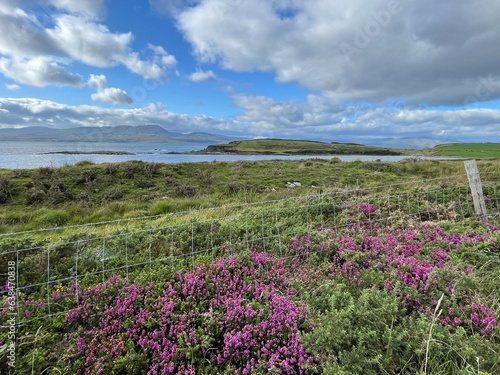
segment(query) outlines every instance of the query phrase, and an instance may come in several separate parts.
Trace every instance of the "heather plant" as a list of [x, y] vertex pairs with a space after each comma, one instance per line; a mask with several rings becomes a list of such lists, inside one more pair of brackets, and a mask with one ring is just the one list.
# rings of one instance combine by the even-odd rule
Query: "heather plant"
[[80, 359], [75, 362], [75, 368], [86, 374], [119, 371], [154, 374], [165, 373], [212, 373], [232, 369], [241, 374], [276, 372], [288, 374], [303, 373], [302, 366], [313, 359], [303, 349], [300, 342], [300, 330], [309, 330], [305, 308], [293, 302], [295, 292], [288, 287], [288, 273], [283, 263], [268, 255], [253, 251], [245, 262], [239, 261], [233, 256], [217, 261], [209, 266], [201, 265], [193, 272], [180, 273], [170, 282], [151, 284], [144, 287], [138, 284], [130, 284], [117, 276], [84, 292], [81, 306], [69, 312], [65, 321], [83, 328], [84, 332], [73, 349]]
[[[77, 234], [66, 239], [82, 241], [26, 251], [19, 253], [19, 284], [27, 287], [20, 296], [21, 321], [29, 322], [20, 332], [20, 357], [31, 358], [27, 372], [106, 373], [243, 373], [416, 374], [477, 374], [479, 370], [495, 374], [499, 369], [499, 330], [498, 321], [500, 281], [498, 255], [500, 226], [468, 219], [462, 223], [428, 222], [425, 216], [402, 217], [396, 207], [391, 207], [381, 199], [365, 199], [357, 203], [334, 204], [315, 202], [303, 207], [275, 206], [265, 211], [236, 216], [228, 220], [185, 221], [171, 227], [149, 228], [132, 233], [123, 228], [104, 238], [88, 239]], [[48, 243], [35, 238], [0, 241], [4, 249], [13, 249]], [[62, 314], [49, 320], [39, 321], [50, 312]], [[415, 210], [424, 210], [426, 205], [415, 199]], [[55, 334], [65, 338], [60, 342], [51, 339]], [[75, 281], [77, 269], [79, 275], [90, 274]], [[5, 306], [6, 300], [2, 295], [0, 306]], [[73, 255], [78, 248], [78, 262]], [[157, 262], [148, 265], [149, 257]]]
[[[344, 374], [415, 373], [421, 370], [426, 356], [430, 356], [429, 367], [432, 373], [478, 373], [473, 365], [477, 360], [492, 371], [499, 369], [498, 344], [498, 324], [496, 312], [498, 308], [498, 278], [487, 280], [488, 287], [481, 287], [484, 276], [498, 274], [499, 266], [496, 246], [498, 235], [498, 227], [471, 223], [477, 230], [464, 230], [463, 226], [454, 229], [462, 234], [447, 234], [438, 224], [424, 224], [406, 228], [381, 225], [351, 225], [347, 234], [339, 235], [332, 242], [333, 254], [323, 271], [324, 287], [319, 288], [307, 286], [302, 293], [316, 317], [315, 329], [304, 337], [304, 345], [322, 364], [325, 374]], [[433, 314], [441, 294], [443, 296], [439, 318]], [[429, 353], [423, 352], [422, 345], [427, 340], [432, 340]], [[431, 339], [426, 337], [432, 321], [436, 323]], [[481, 254], [469, 260], [463, 255], [471, 252]], [[480, 271], [481, 260], [488, 267], [486, 272]], [[367, 206], [361, 205], [357, 207], [366, 214]], [[488, 251], [480, 250], [482, 246], [487, 246]]]

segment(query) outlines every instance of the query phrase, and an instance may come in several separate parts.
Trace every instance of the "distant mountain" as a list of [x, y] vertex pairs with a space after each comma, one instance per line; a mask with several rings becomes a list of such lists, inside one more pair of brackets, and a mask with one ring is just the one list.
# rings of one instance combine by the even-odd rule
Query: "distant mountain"
[[207, 133], [198, 132], [183, 134], [182, 133], [170, 132], [158, 125], [145, 125], [141, 126], [90, 127], [80, 127], [64, 129], [56, 129], [41, 127], [35, 127], [0, 129], [0, 141], [34, 141], [57, 142], [119, 142], [142, 143], [219, 143], [234, 140], [234, 138]]
[[377, 139], [373, 140], [368, 138], [363, 144], [371, 146], [375, 146], [382, 147], [398, 149], [416, 149], [431, 148], [435, 146], [445, 142], [441, 142], [434, 140], [429, 139], [411, 138], [385, 138], [381, 139]]
[[428, 139], [406, 138], [396, 138], [383, 142], [382, 141], [379, 145], [382, 147], [394, 148], [403, 149], [416, 149], [431, 148], [442, 143], [438, 141]]

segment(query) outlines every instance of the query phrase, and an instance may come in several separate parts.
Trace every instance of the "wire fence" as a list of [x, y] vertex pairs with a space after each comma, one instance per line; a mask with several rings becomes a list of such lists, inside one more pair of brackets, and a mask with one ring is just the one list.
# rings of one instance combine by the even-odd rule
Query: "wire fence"
[[[162, 214], [119, 219], [66, 226], [45, 228], [5, 233], [0, 233], [0, 238], [7, 237], [18, 236], [28, 234], [59, 231], [71, 229], [103, 226], [113, 224], [125, 224], [172, 217], [193, 214], [205, 213], [209, 212], [226, 210], [243, 209], [251, 207], [271, 205], [286, 203], [294, 203], [298, 201], [316, 199], [329, 200], [333, 199], [340, 200], [355, 196], [357, 197], [376, 192], [384, 192], [406, 186], [428, 186], [440, 182], [446, 184], [446, 181], [457, 180], [467, 181], [467, 174], [456, 175], [427, 179], [407, 181], [398, 183], [381, 185], [336, 191], [321, 192], [321, 193], [297, 196], [280, 199], [260, 201], [222, 206], [188, 210]], [[495, 172], [484, 172], [480, 174], [485, 178], [495, 175]]]
[[[74, 303], [79, 304], [78, 288], [103, 282], [113, 275], [119, 274], [131, 281], [138, 280], [144, 281], [144, 276], [153, 281], [158, 273], [174, 273], [181, 270], [194, 269], [199, 262], [207, 262], [228, 254], [243, 252], [253, 248], [271, 253], [283, 259], [306, 255], [289, 246], [296, 239], [305, 236], [309, 238], [318, 237], [319, 241], [306, 242], [320, 244], [325, 232], [356, 231], [357, 226], [376, 226], [380, 224], [403, 225], [416, 224], [428, 221], [444, 221], [457, 222], [475, 216], [473, 203], [468, 185], [463, 184], [435, 189], [388, 195], [368, 196], [363, 188], [341, 195], [308, 196], [274, 205], [266, 204], [264, 208], [206, 220], [191, 221], [179, 224], [131, 230], [124, 228], [110, 235], [83, 238], [77, 237], [54, 243], [30, 244], [26, 246], [26, 239], [4, 239], [0, 247], [0, 264], [6, 268], [8, 264], [15, 264], [15, 274], [18, 299], [28, 300], [31, 295], [45, 300], [38, 310], [36, 319], [44, 319], [68, 312], [68, 305], [60, 304], [58, 296], [71, 284], [76, 291]], [[483, 187], [489, 216], [500, 215], [500, 192], [496, 183], [486, 183]], [[16, 309], [19, 324], [26, 324], [33, 320], [21, 314], [19, 302]], [[321, 246], [307, 245], [306, 256], [321, 251]], [[0, 285], [5, 285], [8, 276], [0, 273]], [[5, 303], [0, 312], [0, 316], [9, 308]]]

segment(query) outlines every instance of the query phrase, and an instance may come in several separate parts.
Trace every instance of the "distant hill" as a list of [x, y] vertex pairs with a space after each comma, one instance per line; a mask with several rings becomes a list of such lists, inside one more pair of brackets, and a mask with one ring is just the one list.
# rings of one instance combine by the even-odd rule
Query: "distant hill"
[[500, 158], [500, 143], [456, 143], [452, 144], [440, 145], [422, 150], [423, 155], [436, 156], [451, 156], [471, 158]]
[[11, 128], [7, 129], [0, 129], [0, 141], [23, 141], [66, 142], [119, 142], [142, 143], [217, 143], [226, 142], [234, 139], [234, 138], [207, 133], [197, 132], [185, 134], [180, 133], [170, 132], [158, 125], [145, 125], [141, 126], [90, 127], [80, 127], [64, 129], [55, 129], [43, 127], [28, 127], [15, 129]]

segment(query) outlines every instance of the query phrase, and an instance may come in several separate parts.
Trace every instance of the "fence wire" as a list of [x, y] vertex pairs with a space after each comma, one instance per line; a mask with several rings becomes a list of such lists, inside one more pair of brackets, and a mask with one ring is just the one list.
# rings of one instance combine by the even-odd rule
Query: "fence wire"
[[[357, 191], [349, 201], [336, 196], [309, 196], [303, 200], [295, 200], [292, 205], [276, 205], [268, 208], [217, 218], [159, 227], [151, 227], [132, 231], [124, 230], [104, 236], [71, 239], [55, 243], [30, 243], [28, 239], [4, 238], [0, 246], [0, 263], [3, 269], [10, 262], [15, 262], [17, 299], [29, 300], [30, 296], [45, 296], [45, 303], [37, 309], [37, 319], [49, 318], [69, 311], [65, 305], [59, 304], [59, 296], [65, 293], [70, 286], [76, 287], [75, 304], [80, 304], [78, 288], [103, 282], [113, 275], [119, 274], [131, 281], [143, 276], [145, 270], [149, 270], [149, 280], [154, 280], [156, 273], [168, 271], [172, 274], [183, 269], [194, 269], [199, 262], [212, 261], [216, 258], [253, 249], [263, 250], [283, 259], [302, 256], [289, 246], [296, 238], [320, 236], [327, 231], [338, 233], [345, 231], [354, 232], [358, 226], [376, 226], [380, 224], [402, 225], [417, 224], [429, 221], [444, 221], [457, 222], [475, 216], [472, 198], [467, 184], [438, 189], [377, 197], [369, 196], [355, 198], [363, 192]], [[500, 194], [495, 183], [488, 183], [483, 186], [489, 216], [500, 216]], [[20, 306], [16, 304], [19, 325], [34, 321], [28, 317], [21, 318]], [[0, 273], [0, 286], [6, 285], [7, 274]], [[308, 245], [307, 255], [320, 251]], [[0, 318], [7, 310], [7, 304], [3, 303]], [[7, 291], [3, 289], [0, 301], [4, 302]]]
[[[262, 206], [271, 205], [315, 199], [339, 199], [343, 196], [356, 196], [368, 194], [377, 191], [387, 191], [393, 188], [399, 188], [406, 185], [415, 186], [421, 184], [427, 184], [456, 179], [462, 179], [466, 182], [467, 176], [466, 174], [455, 175], [422, 180], [401, 182], [393, 184], [379, 185], [372, 187], [358, 187], [355, 189], [349, 189], [338, 191], [334, 191], [291, 197], [282, 199], [262, 201], [238, 204], [189, 210], [155, 215], [125, 218], [98, 222], [56, 227], [45, 228], [7, 233], [0, 233], [0, 238], [5, 237], [9, 237], [26, 234], [30, 234], [44, 232], [48, 232], [80, 228], [92, 227], [141, 221], [152, 220], [177, 216], [202, 213], [205, 212], [247, 208], [257, 206]], [[484, 172], [480, 174], [485, 178], [495, 174], [492, 172]]]

